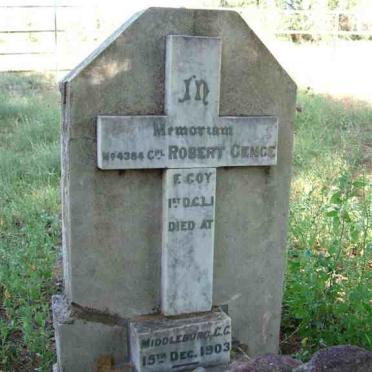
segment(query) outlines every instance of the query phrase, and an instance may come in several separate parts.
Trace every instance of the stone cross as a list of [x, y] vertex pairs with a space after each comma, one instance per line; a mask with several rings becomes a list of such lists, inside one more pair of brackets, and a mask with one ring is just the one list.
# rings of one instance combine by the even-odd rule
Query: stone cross
[[207, 37], [173, 36], [166, 37], [165, 116], [97, 116], [97, 151], [98, 167], [103, 170], [166, 168], [163, 178], [163, 216], [161, 308], [164, 315], [174, 315], [212, 310], [212, 298], [214, 234], [214, 214], [216, 199], [216, 167], [247, 166], [268, 166], [276, 164], [277, 152], [277, 118], [272, 116], [219, 117], [219, 100], [221, 57], [221, 42], [219, 38]]

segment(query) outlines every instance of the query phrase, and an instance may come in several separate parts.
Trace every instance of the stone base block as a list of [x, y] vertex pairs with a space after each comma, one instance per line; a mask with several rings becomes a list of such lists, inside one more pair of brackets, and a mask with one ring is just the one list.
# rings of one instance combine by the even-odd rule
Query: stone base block
[[114, 324], [106, 324], [101, 322], [82, 319], [71, 315], [71, 311], [68, 305], [62, 296], [53, 296], [53, 321], [55, 330], [55, 334], [57, 354], [57, 365], [55, 370], [59, 372], [90, 372], [109, 371], [113, 370], [120, 371], [128, 371], [132, 370], [126, 363], [128, 358], [127, 349], [127, 327]]
[[193, 315], [174, 318], [167, 318], [163, 316], [156, 316], [138, 318], [130, 323], [130, 349], [131, 360], [138, 372], [157, 371], [175, 371], [190, 370], [198, 367], [222, 364], [226, 364], [230, 361], [231, 338], [231, 320], [223, 311], [213, 311], [199, 315]]

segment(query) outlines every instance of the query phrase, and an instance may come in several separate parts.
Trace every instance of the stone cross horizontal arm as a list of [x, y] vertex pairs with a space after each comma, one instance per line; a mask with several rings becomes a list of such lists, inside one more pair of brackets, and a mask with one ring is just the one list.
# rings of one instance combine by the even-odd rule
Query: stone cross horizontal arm
[[277, 133], [278, 129], [277, 118], [272, 116], [230, 117], [219, 117], [220, 62], [221, 56], [221, 41], [217, 38], [204, 38], [181, 36], [168, 36], [167, 41], [165, 95], [165, 116], [97, 116], [97, 150], [98, 168], [103, 169], [189, 168], [194, 167], [256, 166], [276, 165], [277, 157]]

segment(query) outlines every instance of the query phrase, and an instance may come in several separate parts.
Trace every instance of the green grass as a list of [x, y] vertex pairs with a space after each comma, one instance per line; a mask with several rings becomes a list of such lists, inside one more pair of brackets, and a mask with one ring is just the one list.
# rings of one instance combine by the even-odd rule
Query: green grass
[[53, 337], [50, 314], [50, 297], [55, 291], [55, 265], [60, 243], [59, 160], [59, 125], [58, 98], [55, 87], [47, 80], [41, 77], [3, 74], [0, 79], [0, 263], [0, 370], [12, 371], [39, 370], [49, 370], [53, 359]]
[[[368, 173], [371, 169], [370, 158], [365, 154], [371, 146], [372, 107], [348, 100], [335, 101], [331, 98], [306, 92], [299, 95], [299, 104], [303, 110], [296, 115], [295, 132], [294, 170], [290, 206], [288, 265], [283, 311], [281, 352], [291, 353], [305, 360], [317, 348], [332, 344], [351, 343], [371, 349], [371, 298], [368, 289], [371, 260], [371, 242], [368, 229], [370, 219], [371, 191], [368, 181]], [[60, 261], [59, 136], [59, 106], [56, 86], [42, 76], [2, 74], [0, 78], [0, 323], [0, 371], [49, 371], [54, 359], [54, 345], [50, 311], [50, 297], [57, 292], [60, 273]]]
[[294, 170], [291, 192], [288, 249], [288, 266], [282, 318], [282, 352], [291, 353], [306, 361], [314, 351], [322, 347], [340, 344], [353, 344], [372, 349], [372, 300], [370, 291], [372, 250], [371, 233], [371, 204], [372, 198], [370, 177], [372, 136], [372, 107], [347, 99], [335, 101], [329, 97], [313, 95], [309, 92], [299, 95], [298, 101], [302, 111], [297, 114], [295, 127]]

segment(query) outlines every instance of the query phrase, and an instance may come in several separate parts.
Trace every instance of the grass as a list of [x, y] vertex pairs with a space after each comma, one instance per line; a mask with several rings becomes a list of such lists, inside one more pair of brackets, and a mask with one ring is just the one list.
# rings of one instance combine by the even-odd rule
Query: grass
[[288, 249], [288, 267], [283, 307], [281, 348], [283, 353], [293, 353], [302, 360], [307, 360], [313, 352], [322, 347], [340, 344], [353, 344], [372, 349], [372, 300], [370, 288], [372, 257], [371, 224], [371, 184], [372, 106], [348, 99], [334, 100], [330, 97], [316, 95], [308, 92], [300, 95], [298, 100], [301, 111], [297, 115], [295, 126], [294, 170], [291, 192]]
[[[288, 248], [288, 268], [283, 309], [281, 350], [306, 360], [314, 350], [331, 344], [350, 343], [371, 349], [371, 299], [368, 287], [371, 264], [371, 243], [369, 235], [371, 192], [367, 177], [371, 169], [370, 158], [366, 155], [371, 146], [372, 107], [350, 100], [336, 100], [307, 91], [299, 94], [299, 107], [295, 127], [294, 171], [291, 196]], [[54, 84], [43, 76], [4, 74], [0, 76], [0, 322], [0, 371], [49, 371], [54, 360], [54, 343], [50, 312], [50, 297], [58, 291], [60, 247], [59, 150], [59, 110], [58, 95]]]
[[42, 77], [2, 74], [0, 80], [0, 254], [0, 370], [13, 371], [49, 370], [53, 357], [53, 335], [49, 308], [51, 295], [55, 293], [54, 268], [60, 243], [59, 160], [59, 124], [58, 101], [55, 87]]

